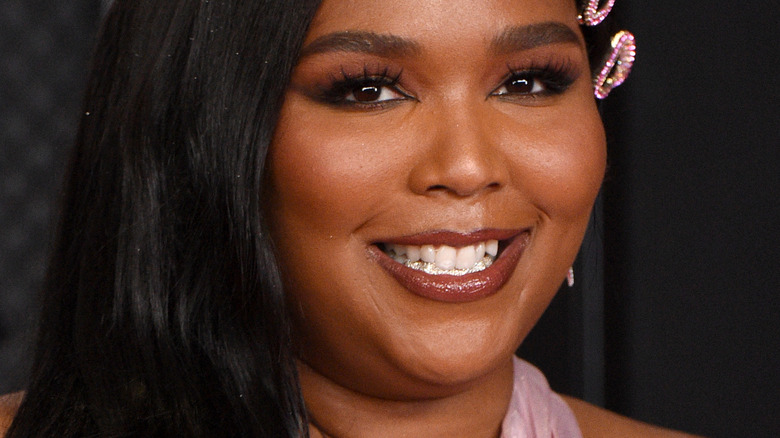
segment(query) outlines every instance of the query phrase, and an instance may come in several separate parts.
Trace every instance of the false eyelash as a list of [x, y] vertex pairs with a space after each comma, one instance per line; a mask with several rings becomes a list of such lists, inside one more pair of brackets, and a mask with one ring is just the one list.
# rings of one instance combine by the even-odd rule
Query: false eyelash
[[402, 74], [402, 70], [397, 73], [391, 73], [388, 67], [376, 72], [371, 72], [366, 65], [364, 67], [363, 72], [358, 74], [351, 74], [342, 69], [339, 77], [330, 75], [330, 83], [326, 86], [320, 87], [317, 98], [322, 101], [334, 105], [367, 105], [371, 106], [377, 104], [364, 104], [347, 101], [346, 96], [355, 89], [359, 87], [388, 87], [392, 88], [396, 87]]
[[502, 83], [519, 76], [529, 76], [540, 81], [544, 85], [546, 89], [543, 95], [551, 95], [560, 94], [564, 92], [576, 81], [580, 74], [579, 70], [569, 61], [552, 61], [544, 63], [534, 62], [520, 66], [506, 65], [510, 73]]

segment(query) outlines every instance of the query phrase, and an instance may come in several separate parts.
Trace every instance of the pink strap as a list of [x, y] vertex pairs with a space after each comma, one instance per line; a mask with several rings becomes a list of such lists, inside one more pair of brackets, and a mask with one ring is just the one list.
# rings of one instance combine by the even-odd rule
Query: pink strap
[[582, 438], [578, 424], [571, 410], [561, 397], [551, 390], [545, 377], [536, 367], [516, 357], [514, 363], [514, 382], [512, 398], [502, 425], [502, 431], [501, 438]]

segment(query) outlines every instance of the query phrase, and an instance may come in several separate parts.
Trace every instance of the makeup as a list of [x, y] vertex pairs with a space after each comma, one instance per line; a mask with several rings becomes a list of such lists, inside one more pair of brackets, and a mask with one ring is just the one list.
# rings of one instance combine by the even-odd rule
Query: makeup
[[[508, 230], [487, 229], [467, 234], [444, 231], [439, 231], [392, 239], [370, 246], [369, 252], [383, 269], [400, 284], [409, 291], [419, 296], [437, 301], [456, 303], [471, 302], [495, 294], [506, 282], [514, 271], [530, 239], [530, 230]], [[428, 248], [432, 246], [438, 251], [462, 248], [472, 246], [478, 247], [484, 242], [498, 241], [497, 257], [485, 267], [474, 269], [465, 268], [463, 274], [457, 267], [438, 266], [439, 270], [453, 269], [453, 273], [444, 273], [411, 267], [394, 259], [387, 249], [388, 245]]]

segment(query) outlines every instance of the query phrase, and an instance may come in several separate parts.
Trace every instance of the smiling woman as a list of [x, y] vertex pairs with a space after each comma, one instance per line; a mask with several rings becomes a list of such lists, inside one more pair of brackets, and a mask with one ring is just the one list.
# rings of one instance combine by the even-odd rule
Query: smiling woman
[[[435, 425], [441, 436], [490, 436], [496, 433], [511, 395], [513, 374], [512, 354], [551, 300], [576, 255], [605, 167], [605, 140], [593, 95], [585, 44], [578, 32], [575, 9], [567, 2], [499, 2], [478, 8], [475, 2], [448, 2], [420, 10], [417, 2], [397, 2], [391, 14], [375, 14], [370, 4], [353, 11], [349, 2], [323, 2], [311, 26], [298, 64], [293, 72], [269, 156], [269, 219], [293, 313], [295, 333], [300, 349], [302, 387], [312, 420], [336, 436], [378, 436], [392, 423], [400, 436], [415, 435], [415, 424]], [[393, 410], [365, 403], [365, 398], [413, 401], [421, 409], [410, 417], [407, 406], [396, 404]], [[466, 406], [481, 407], [486, 419], [451, 415]], [[383, 412], [382, 423], [360, 419], [368, 409]], [[425, 408], [423, 400], [434, 400], [439, 409]], [[345, 421], [337, 413], [349, 411], [352, 421]]]
[[581, 24], [597, 25], [612, 5], [577, 5], [569, 0], [501, 0], [395, 1], [390, 9], [380, 0], [217, 2], [130, 0], [114, 3], [101, 35], [67, 187], [58, 239], [50, 267], [33, 379], [8, 436], [182, 436], [483, 437], [671, 435], [553, 393], [540, 372], [513, 354], [546, 308], [575, 258], [606, 168], [605, 136], [593, 93], [604, 95], [623, 80], [634, 57], [630, 39], [616, 39], [605, 65], [591, 65], [592, 42], [585, 39]]

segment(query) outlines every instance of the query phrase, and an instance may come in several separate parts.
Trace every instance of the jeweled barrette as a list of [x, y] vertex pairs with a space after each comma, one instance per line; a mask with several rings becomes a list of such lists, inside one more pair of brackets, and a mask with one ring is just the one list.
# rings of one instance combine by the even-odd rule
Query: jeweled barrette
[[589, 0], [586, 6], [578, 17], [580, 24], [588, 26], [595, 26], [601, 23], [609, 14], [614, 6], [615, 0], [607, 0], [605, 4], [601, 8], [600, 6], [601, 0]]
[[607, 97], [612, 89], [622, 84], [626, 79], [630, 72], [636, 57], [636, 41], [634, 35], [627, 31], [620, 31], [612, 38], [611, 42], [612, 50], [606, 59], [602, 68], [594, 80], [594, 86], [595, 96], [599, 99], [603, 99]]

